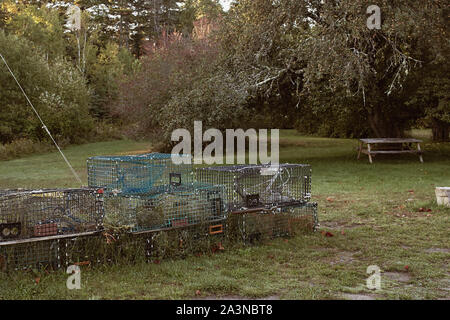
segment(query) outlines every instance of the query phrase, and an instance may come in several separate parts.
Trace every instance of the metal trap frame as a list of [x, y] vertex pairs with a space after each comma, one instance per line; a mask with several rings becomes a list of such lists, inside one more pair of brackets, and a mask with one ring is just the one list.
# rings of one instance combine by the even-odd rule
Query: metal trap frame
[[[88, 233], [31, 239], [27, 241], [0, 242], [0, 271], [23, 270], [32, 269], [43, 270], [56, 270], [73, 264], [77, 264], [85, 262], [85, 257], [88, 256], [95, 261], [99, 261], [104, 251], [100, 249], [102, 234], [101, 232], [86, 232]], [[90, 244], [85, 247], [80, 244]]]
[[52, 240], [45, 240], [32, 242], [6, 243], [0, 243], [0, 271], [31, 269], [57, 269], [61, 267], [60, 243], [60, 239], [54, 239]]
[[22, 242], [45, 237], [54, 237], [81, 234], [88, 232], [94, 232], [102, 229], [103, 211], [103, 195], [95, 189], [89, 188], [79, 188], [77, 189], [45, 189], [41, 190], [13, 191], [4, 193], [0, 198], [0, 243], [17, 241]]
[[240, 240], [246, 243], [251, 243], [263, 240], [279, 237], [293, 236], [300, 233], [311, 232], [316, 231], [318, 226], [317, 207], [317, 203], [312, 202], [302, 204], [279, 207], [268, 209], [256, 208], [243, 211], [235, 211], [230, 214], [230, 236], [234, 236], [236, 240]]
[[245, 165], [223, 166], [216, 166], [200, 168], [196, 170], [196, 179], [201, 182], [220, 185], [226, 186], [226, 197], [227, 207], [228, 211], [245, 210], [251, 208], [266, 208], [304, 203], [310, 200], [311, 194], [311, 166], [304, 164], [281, 164], [276, 167], [268, 165]]
[[73, 264], [78, 265], [113, 264], [117, 263], [152, 262], [165, 258], [184, 257], [193, 253], [203, 253], [215, 248], [219, 249], [218, 244], [225, 241], [227, 223], [225, 219], [220, 220], [206, 221], [198, 224], [182, 226], [176, 228], [152, 230], [131, 233], [125, 232], [104, 232], [94, 236], [73, 238], [65, 240], [60, 251], [60, 255], [65, 260], [65, 265], [69, 265]]
[[198, 224], [177, 228], [147, 233], [142, 233], [137, 235], [145, 236], [147, 244], [146, 247], [146, 256], [147, 262], [153, 261], [169, 257], [184, 257], [190, 254], [201, 254], [209, 252], [215, 252], [223, 249], [222, 244], [227, 241], [228, 233], [228, 223], [226, 218], [212, 221], [206, 221]]
[[[140, 194], [150, 192], [168, 184], [174, 184], [176, 185], [193, 182], [193, 168], [192, 164], [175, 164], [173, 163], [171, 154], [155, 153], [148, 153], [150, 154], [119, 156], [97, 156], [88, 158], [87, 162], [88, 182], [88, 187], [103, 188], [107, 193]], [[186, 155], [179, 155], [182, 157], [190, 157]]]
[[114, 230], [125, 230], [133, 233], [168, 229], [198, 224], [204, 222], [222, 219], [226, 217], [225, 204], [223, 200], [225, 191], [223, 186], [212, 185], [200, 183], [190, 183], [192, 184], [170, 185], [161, 186], [152, 192], [140, 194], [110, 194], [105, 197], [105, 227]]

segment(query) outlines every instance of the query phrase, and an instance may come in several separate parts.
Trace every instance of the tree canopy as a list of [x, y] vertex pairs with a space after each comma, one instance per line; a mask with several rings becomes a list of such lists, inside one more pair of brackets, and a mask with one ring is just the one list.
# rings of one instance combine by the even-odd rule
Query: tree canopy
[[[6, 0], [0, 5], [1, 51], [8, 58], [41, 111], [47, 114], [53, 130], [73, 141], [92, 135], [96, 123], [107, 122], [125, 128], [124, 132], [141, 137], [155, 135], [167, 147], [172, 131], [180, 127], [191, 128], [194, 120], [203, 120], [205, 125], [221, 129], [233, 127], [256, 127], [297, 128], [300, 132], [340, 137], [359, 137], [366, 136], [389, 137], [402, 136], [407, 129], [416, 126], [432, 127], [434, 140], [448, 140], [450, 120], [448, 65], [449, 46], [446, 2], [442, 0], [400, 1], [334, 0], [233, 0], [229, 11], [224, 12], [218, 0], [78, 0], [72, 1]], [[18, 137], [44, 139], [32, 117], [26, 113], [23, 100], [1, 65], [1, 100], [0, 142], [9, 142]], [[66, 11], [73, 3], [81, 9], [81, 29], [68, 29]], [[374, 28], [367, 25], [373, 18], [372, 4], [380, 8], [380, 25]], [[53, 110], [65, 110], [61, 114]]]

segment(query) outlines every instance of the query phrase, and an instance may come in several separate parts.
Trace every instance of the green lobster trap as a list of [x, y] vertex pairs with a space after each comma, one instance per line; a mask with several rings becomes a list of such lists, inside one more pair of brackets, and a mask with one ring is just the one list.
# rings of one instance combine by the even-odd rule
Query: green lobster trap
[[163, 193], [159, 188], [152, 193], [134, 194], [110, 194], [105, 197], [105, 218], [104, 223], [106, 228], [118, 230], [127, 230], [133, 232], [140, 232], [189, 226], [222, 219], [226, 217], [226, 213], [223, 199], [224, 195], [224, 187], [197, 183], [183, 185], [170, 185], [165, 187]]
[[[193, 169], [192, 164], [175, 164], [172, 160], [172, 154], [152, 153], [149, 154], [122, 156], [101, 156], [91, 157], [87, 160], [88, 182], [89, 187], [102, 188], [107, 192], [129, 194], [140, 194], [157, 190], [164, 192], [167, 185], [179, 185], [193, 182]], [[189, 157], [182, 155], [178, 155], [182, 157]]]
[[298, 234], [316, 231], [318, 226], [317, 207], [317, 203], [311, 202], [302, 204], [266, 209], [257, 208], [252, 210], [238, 211], [230, 213], [230, 225], [229, 229], [230, 235], [235, 240], [239, 240], [250, 243], [266, 239], [287, 236], [293, 236]]

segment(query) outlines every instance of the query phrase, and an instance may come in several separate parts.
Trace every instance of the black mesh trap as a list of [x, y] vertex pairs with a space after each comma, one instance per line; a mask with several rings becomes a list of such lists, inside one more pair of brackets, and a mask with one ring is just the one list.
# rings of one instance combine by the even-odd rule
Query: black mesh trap
[[0, 196], [0, 242], [24, 240], [43, 237], [77, 234], [87, 232], [92, 232], [101, 229], [103, 216], [103, 198], [101, 193], [98, 193], [96, 189], [81, 188], [79, 189], [53, 189], [26, 191], [8, 192]]
[[250, 243], [271, 238], [287, 236], [293, 236], [300, 233], [311, 232], [316, 230], [318, 226], [317, 209], [317, 203], [310, 202], [298, 205], [280, 207], [269, 209], [264, 209], [258, 208], [241, 211], [236, 211], [230, 214], [230, 221], [229, 236], [242, 241]]
[[229, 211], [243, 210], [251, 208], [280, 206], [297, 204], [306, 202], [310, 200], [311, 178], [311, 169], [309, 165], [299, 164], [281, 164], [275, 169], [268, 165], [247, 165], [225, 166], [210, 167], [200, 168], [196, 170], [196, 177], [198, 181], [218, 185], [224, 185], [226, 188], [226, 199], [227, 207]]

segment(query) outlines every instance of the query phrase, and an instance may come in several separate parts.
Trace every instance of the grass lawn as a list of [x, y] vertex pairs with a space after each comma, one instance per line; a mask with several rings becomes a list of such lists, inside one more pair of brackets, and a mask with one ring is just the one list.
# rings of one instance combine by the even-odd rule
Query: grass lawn
[[[425, 150], [423, 165], [415, 155], [377, 156], [371, 166], [366, 157], [356, 160], [357, 140], [319, 138], [302, 136], [291, 130], [281, 132], [280, 158], [282, 162], [310, 163], [313, 169], [312, 184], [313, 200], [319, 203], [320, 230], [331, 232], [334, 236], [326, 237], [320, 232], [284, 239], [277, 239], [261, 245], [228, 249], [218, 254], [174, 260], [166, 260], [158, 264], [115, 265], [92, 268], [82, 267], [82, 290], [66, 290], [67, 275], [62, 271], [47, 273], [24, 272], [0, 273], [0, 299], [198, 299], [214, 297], [292, 299], [450, 299], [450, 208], [438, 207], [435, 203], [434, 186], [450, 186], [450, 144], [432, 144], [427, 141], [423, 146]], [[0, 162], [0, 188], [31, 187], [55, 187], [78, 186], [59, 154], [53, 153]], [[92, 155], [143, 152], [150, 148], [150, 144], [130, 141], [115, 141], [70, 147], [65, 150], [67, 156], [86, 182], [86, 158]], [[373, 291], [366, 289], [367, 268], [372, 264], [381, 268], [381, 290]], [[424, 131], [414, 131], [413, 135], [428, 139]]]

